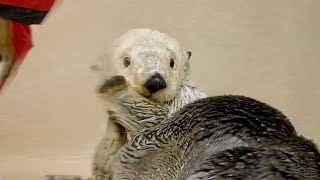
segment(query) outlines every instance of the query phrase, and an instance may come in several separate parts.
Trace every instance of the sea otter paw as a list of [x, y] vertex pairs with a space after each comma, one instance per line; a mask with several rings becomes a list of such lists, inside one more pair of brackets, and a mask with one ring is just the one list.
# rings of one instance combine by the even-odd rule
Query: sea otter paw
[[106, 94], [110, 95], [114, 93], [118, 92], [127, 88], [127, 82], [125, 78], [123, 76], [119, 75], [115, 75], [103, 82], [103, 84], [99, 87], [98, 92], [101, 94]]

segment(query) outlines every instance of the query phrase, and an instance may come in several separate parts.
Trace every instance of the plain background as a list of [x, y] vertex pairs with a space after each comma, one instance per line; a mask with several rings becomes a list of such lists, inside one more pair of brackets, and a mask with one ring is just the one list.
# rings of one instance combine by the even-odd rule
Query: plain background
[[266, 1], [246, 0], [199, 0], [195, 1], [169, 0], [112, 1], [108, 0], [79, 0], [75, 1], [59, 1], [42, 25], [32, 27], [35, 46], [30, 52], [14, 80], [0, 97], [0, 180], [25, 179], [41, 179], [44, 174], [79, 174], [85, 176], [90, 175], [90, 164], [95, 145], [104, 132], [106, 115], [94, 92], [96, 86], [95, 75], [88, 69], [114, 39], [129, 29], [140, 27], [152, 28], [170, 34], [181, 42], [185, 48], [194, 52], [191, 60], [193, 76], [198, 85], [210, 95], [239, 94], [250, 96], [270, 104], [282, 111], [289, 117], [299, 133], [320, 143], [320, 137], [318, 116], [320, 100], [319, 68], [320, 46], [320, 0], [270, 0]]

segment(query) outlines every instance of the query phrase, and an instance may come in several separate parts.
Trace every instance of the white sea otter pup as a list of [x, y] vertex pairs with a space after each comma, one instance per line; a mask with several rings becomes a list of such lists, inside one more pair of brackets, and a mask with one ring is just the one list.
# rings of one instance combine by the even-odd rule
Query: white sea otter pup
[[[109, 112], [109, 119], [113, 120], [108, 122], [106, 134], [98, 146], [95, 155], [93, 165], [93, 175], [96, 180], [105, 179], [109, 179], [112, 173], [112, 169], [116, 153], [127, 140], [123, 130], [123, 126], [116, 125], [119, 119], [129, 118], [131, 120], [121, 122], [127, 122], [125, 132], [127, 132], [129, 137], [142, 130], [156, 125], [164, 117], [169, 116], [189, 103], [201, 98], [207, 97], [207, 95], [195, 85], [191, 78], [189, 59], [191, 55], [191, 52], [186, 51], [177, 40], [168, 35], [155, 30], [141, 28], [128, 31], [115, 41], [105, 60], [111, 62], [114, 66], [115, 72], [114, 81], [108, 79], [108, 77], [103, 76], [108, 82], [99, 87], [100, 94], [104, 94], [102, 100]], [[125, 92], [115, 90], [121, 94], [111, 96], [108, 92], [100, 93], [104, 91], [110, 91], [110, 87], [115, 83], [121, 82], [122, 77], [130, 88], [125, 88]], [[104, 76], [106, 72], [103, 60], [100, 64], [94, 65], [94, 69]], [[115, 86], [114, 87], [121, 88], [121, 86]], [[136, 99], [131, 97], [136, 95]]]

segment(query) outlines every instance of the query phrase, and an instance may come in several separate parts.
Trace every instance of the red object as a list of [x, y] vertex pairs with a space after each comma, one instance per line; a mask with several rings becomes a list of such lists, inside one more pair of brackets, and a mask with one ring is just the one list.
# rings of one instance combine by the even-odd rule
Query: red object
[[[23, 61], [28, 52], [33, 46], [31, 33], [31, 29], [30, 25], [35, 24], [39, 24], [43, 20], [54, 4], [55, 0], [0, 0], [0, 8], [2, 12], [0, 12], [0, 18], [7, 20], [12, 25], [11, 32], [6, 35], [11, 38], [10, 33], [12, 36], [11, 42], [7, 45], [13, 47], [14, 51], [13, 57], [11, 60], [12, 66], [4, 72], [6, 75], [4, 79], [0, 79], [0, 92], [10, 74], [12, 68]], [[8, 75], [6, 72], [9, 72]]]
[[10, 68], [9, 73], [5, 79], [0, 79], [0, 92], [7, 79], [10, 75], [11, 69], [18, 63], [20, 64], [24, 59], [27, 54], [32, 47], [33, 46], [32, 41], [31, 30], [29, 25], [23, 25], [19, 23], [11, 22], [12, 26], [12, 35], [13, 33], [12, 39], [14, 48], [14, 52], [13, 57], [11, 60], [12, 65]]
[[32, 42], [31, 29], [29, 26], [30, 25], [23, 25], [19, 23], [13, 23], [13, 42], [15, 49], [15, 60], [18, 61], [22, 61], [22, 59], [24, 59], [27, 53], [32, 47], [33, 46]]
[[6, 5], [22, 7], [32, 9], [39, 11], [49, 11], [53, 5], [55, 0], [0, 0], [0, 4], [2, 4]]

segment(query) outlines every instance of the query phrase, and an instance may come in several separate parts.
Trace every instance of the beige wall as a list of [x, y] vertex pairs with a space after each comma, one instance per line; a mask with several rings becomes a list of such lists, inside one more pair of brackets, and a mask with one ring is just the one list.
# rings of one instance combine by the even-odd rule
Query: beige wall
[[94, 75], [89, 71], [89, 67], [111, 41], [125, 31], [135, 27], [149, 27], [168, 33], [177, 38], [185, 47], [193, 52], [192, 61], [193, 75], [198, 83], [209, 95], [226, 94], [241, 94], [257, 98], [283, 111], [292, 121], [298, 131], [320, 143], [320, 137], [318, 117], [320, 98], [319, 69], [320, 61], [320, 0], [267, 0], [263, 1], [249, 0], [200, 0], [196, 1], [168, 0], [155, 1], [145, 0], [136, 1], [130, 0], [124, 1], [94, 0], [60, 1], [42, 26], [33, 26], [34, 46], [13, 82], [0, 97], [0, 179], [40, 179], [45, 173], [90, 175], [90, 161], [97, 139], [103, 134], [104, 122], [104, 112], [94, 93], [95, 83]]

